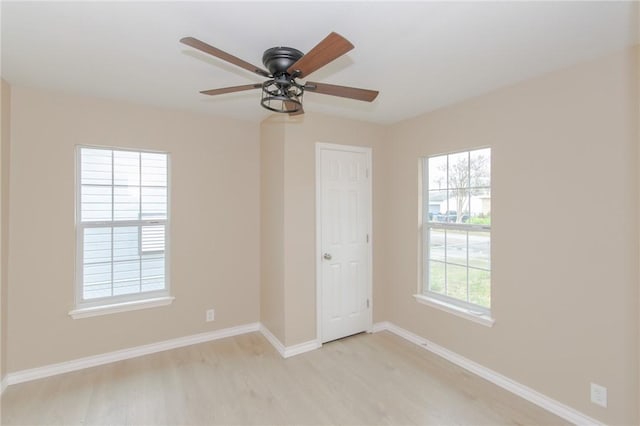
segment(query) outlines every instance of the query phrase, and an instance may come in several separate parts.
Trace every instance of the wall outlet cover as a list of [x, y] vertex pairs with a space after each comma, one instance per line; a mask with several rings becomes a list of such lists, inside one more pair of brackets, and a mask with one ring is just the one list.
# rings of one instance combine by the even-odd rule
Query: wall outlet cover
[[215, 319], [215, 313], [214, 309], [210, 309], [206, 311], [206, 320], [207, 322], [214, 321]]
[[591, 402], [598, 405], [607, 408], [607, 388], [597, 384], [591, 382]]

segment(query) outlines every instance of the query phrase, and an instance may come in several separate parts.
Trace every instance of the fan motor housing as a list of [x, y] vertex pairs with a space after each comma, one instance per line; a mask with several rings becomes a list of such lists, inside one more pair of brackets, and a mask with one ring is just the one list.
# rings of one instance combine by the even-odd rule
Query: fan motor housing
[[265, 51], [262, 58], [265, 66], [273, 76], [277, 76], [286, 73], [289, 67], [299, 60], [304, 54], [300, 51], [296, 49], [288, 47], [273, 47]]

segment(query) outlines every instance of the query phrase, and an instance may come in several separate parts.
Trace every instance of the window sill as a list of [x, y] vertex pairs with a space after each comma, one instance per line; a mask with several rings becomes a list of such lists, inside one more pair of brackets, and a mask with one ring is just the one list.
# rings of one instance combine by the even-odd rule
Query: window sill
[[469, 320], [488, 327], [492, 327], [496, 320], [487, 314], [477, 314], [469, 311], [469, 310], [426, 296], [419, 294], [414, 295], [417, 302], [427, 305], [434, 308], [439, 309], [452, 314]]
[[78, 319], [115, 313], [144, 309], [168, 305], [172, 303], [175, 298], [168, 296], [139, 300], [98, 306], [78, 308], [73, 310], [68, 313], [73, 319]]

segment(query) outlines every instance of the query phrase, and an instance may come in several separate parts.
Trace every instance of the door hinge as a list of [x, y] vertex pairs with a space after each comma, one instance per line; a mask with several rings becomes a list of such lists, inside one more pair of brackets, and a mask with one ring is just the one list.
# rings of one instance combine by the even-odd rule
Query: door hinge
[[366, 242], [369, 243], [369, 234], [366, 234]]
[[368, 298], [366, 301], [367, 308], [371, 307], [370, 306], [370, 302]]

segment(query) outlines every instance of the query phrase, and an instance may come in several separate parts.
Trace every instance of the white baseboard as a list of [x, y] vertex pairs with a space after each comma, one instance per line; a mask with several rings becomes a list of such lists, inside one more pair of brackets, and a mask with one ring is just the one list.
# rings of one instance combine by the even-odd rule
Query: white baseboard
[[3, 386], [15, 384], [92, 367], [141, 356], [177, 348], [257, 331], [261, 328], [258, 322], [192, 335], [116, 351], [55, 364], [9, 373], [2, 382]]
[[285, 347], [280, 341], [280, 340], [273, 335], [268, 328], [267, 328], [262, 324], [260, 324], [260, 328], [259, 330], [261, 333], [278, 352], [283, 358], [285, 353]]
[[372, 327], [372, 332], [375, 333], [382, 331], [389, 330], [392, 324], [391, 323], [387, 321], [383, 321], [383, 322], [374, 323]]
[[321, 346], [317, 340], [312, 340], [291, 346], [285, 347], [285, 351], [284, 358], [292, 357], [293, 356], [314, 350], [320, 348]]
[[287, 347], [276, 337], [271, 333], [269, 329], [262, 324], [260, 324], [260, 331], [263, 335], [272, 345], [280, 354], [283, 358], [287, 358], [293, 356], [319, 348], [321, 346], [318, 340], [313, 340], [295, 345]]
[[[286, 347], [261, 323], [251, 323], [224, 329], [188, 336], [136, 347], [20, 371], [8, 374], [0, 380], [0, 394], [10, 385], [47, 377], [168, 350], [257, 331], [261, 332], [284, 359], [319, 348], [321, 344], [317, 339]], [[513, 380], [415, 334], [390, 322], [373, 323], [372, 332], [378, 332], [387, 330], [513, 393], [577, 425], [602, 425], [602, 423], [574, 409]]]
[[276, 349], [282, 357], [286, 358], [316, 349], [321, 346], [316, 339], [292, 346], [286, 347], [265, 327], [258, 322], [178, 338], [97, 355], [15, 372], [7, 374], [0, 382], [0, 394], [9, 385], [30, 381], [101, 365], [182, 347], [252, 332], [260, 331]]
[[386, 330], [395, 334], [475, 374], [507, 390], [576, 425], [603, 425], [603, 423], [549, 397], [494, 371], [413, 333], [390, 322], [381, 322], [373, 325], [374, 332]]

